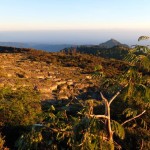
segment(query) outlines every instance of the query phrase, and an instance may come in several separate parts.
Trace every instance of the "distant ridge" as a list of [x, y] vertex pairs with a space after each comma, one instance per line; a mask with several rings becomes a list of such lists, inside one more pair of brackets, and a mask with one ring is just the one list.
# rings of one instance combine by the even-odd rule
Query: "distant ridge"
[[[28, 43], [12, 42], [0, 42], [0, 46], [14, 47], [17, 48], [31, 48], [39, 50], [44, 50], [50, 52], [58, 52], [66, 48], [66, 49], [68, 48], [75, 47], [79, 47], [82, 45], [78, 45], [64, 44], [48, 44], [32, 43]], [[85, 45], [83, 46], [90, 47], [97, 46], [95, 47], [100, 48], [107, 49], [112, 48], [116, 46], [120, 46], [124, 47], [129, 48], [129, 46], [125, 44], [123, 44], [114, 39], [111, 39], [107, 41], [98, 45]]]
[[109, 40], [104, 43], [97, 45], [81, 45], [76, 47], [68, 48], [63, 49], [62, 52], [66, 53], [70, 53], [75, 54], [73, 53], [77, 52], [85, 54], [90, 54], [106, 58], [110, 58], [122, 60], [128, 53], [130, 49], [129, 45], [123, 44], [114, 39], [111, 39]]
[[120, 43], [120, 42], [112, 38], [112, 39], [109, 40], [103, 43], [99, 44], [99, 47], [102, 48], [107, 48], [105, 49], [109, 48], [112, 48], [116, 46], [130, 47], [128, 45]]
[[71, 46], [73, 45], [65, 44], [47, 44], [33, 43], [27, 43], [13, 42], [0, 42], [0, 46], [14, 47], [17, 48], [31, 48], [39, 50], [43, 50], [51, 52], [57, 52], [65, 48], [73, 47]]

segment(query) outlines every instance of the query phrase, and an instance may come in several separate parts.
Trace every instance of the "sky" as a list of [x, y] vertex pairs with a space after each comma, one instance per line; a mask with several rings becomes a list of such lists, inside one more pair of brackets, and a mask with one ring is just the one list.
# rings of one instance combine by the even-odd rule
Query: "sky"
[[69, 44], [83, 44], [87, 43], [92, 44], [97, 44], [106, 40], [110, 38], [116, 38], [122, 42], [126, 43], [134, 43], [139, 36], [145, 34], [149, 36], [150, 26], [150, 7], [150, 0], [0, 0], [0, 41], [4, 41], [27, 42], [55, 43], [62, 44], [62, 43]]

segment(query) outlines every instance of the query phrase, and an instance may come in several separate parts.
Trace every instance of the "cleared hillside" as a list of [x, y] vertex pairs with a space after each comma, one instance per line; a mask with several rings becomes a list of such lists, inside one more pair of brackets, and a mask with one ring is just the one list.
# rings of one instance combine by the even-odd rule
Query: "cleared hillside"
[[0, 47], [0, 61], [1, 64], [0, 69], [0, 81], [1, 79], [0, 87], [3, 88], [7, 86], [13, 88], [13, 90], [17, 90], [17, 88], [25, 87], [34, 89], [38, 90], [41, 94], [41, 100], [50, 99], [69, 99], [71, 96], [79, 94], [79, 91], [86, 92], [88, 88], [97, 87], [99, 86], [97, 81], [98, 79], [92, 77], [92, 74], [94, 71], [95, 66], [101, 65], [103, 66], [103, 70], [108, 77], [113, 77], [121, 73], [126, 67], [125, 63], [115, 60], [108, 60], [103, 58], [87, 55], [78, 54], [50, 53], [42, 51], [39, 51], [31, 49], [23, 49], [7, 47]]

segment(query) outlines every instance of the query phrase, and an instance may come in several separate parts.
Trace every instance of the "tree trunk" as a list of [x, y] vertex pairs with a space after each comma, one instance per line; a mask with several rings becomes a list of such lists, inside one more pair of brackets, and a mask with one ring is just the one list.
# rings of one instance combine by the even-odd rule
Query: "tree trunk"
[[106, 127], [108, 134], [108, 139], [110, 144], [111, 150], [114, 150], [114, 146], [113, 133], [111, 126], [111, 121], [110, 110], [110, 106], [111, 102], [115, 99], [113, 98], [109, 103], [108, 101], [103, 95], [101, 92], [101, 96], [104, 102], [105, 106], [105, 116], [106, 116], [109, 118], [105, 120]]
[[108, 115], [107, 125], [108, 135], [108, 139], [110, 144], [111, 150], [114, 150], [114, 143], [113, 136], [113, 132], [111, 128], [111, 124], [110, 115], [110, 107], [108, 104], [107, 108], [108, 112], [107, 111]]

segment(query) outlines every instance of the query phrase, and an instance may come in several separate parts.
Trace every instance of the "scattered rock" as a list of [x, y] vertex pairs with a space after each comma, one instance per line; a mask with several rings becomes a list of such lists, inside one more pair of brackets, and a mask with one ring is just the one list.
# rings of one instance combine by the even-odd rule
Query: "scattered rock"
[[57, 86], [59, 85], [56, 84], [52, 84], [50, 87], [51, 91], [57, 90]]
[[67, 100], [68, 98], [68, 96], [64, 94], [61, 94], [58, 96], [58, 100]]
[[67, 83], [69, 85], [73, 85], [75, 83], [71, 80], [68, 80]]
[[[18, 53], [14, 54], [8, 53], [7, 54], [1, 53], [0, 56], [0, 64], [1, 62], [0, 71], [0, 87], [2, 88], [5, 86], [10, 86], [15, 90], [18, 88], [26, 87], [33, 88], [34, 90], [34, 86], [37, 85], [37, 89], [35, 89], [41, 93], [41, 98], [42, 100], [47, 99], [57, 99], [61, 100], [68, 99], [73, 96], [76, 95], [80, 94], [80, 90], [81, 90], [86, 93], [87, 92], [86, 90], [91, 84], [87, 82], [93, 82], [90, 80], [91, 76], [87, 74], [81, 74], [81, 69], [77, 67], [69, 67], [59, 66], [54, 63], [53, 65], [48, 64], [44, 62], [38, 61], [30, 61], [26, 56], [26, 54], [22, 54]], [[56, 93], [56, 95], [53, 94]], [[86, 78], [87, 80], [84, 79]]]
[[36, 78], [41, 79], [45, 79], [45, 76], [43, 75], [37, 75]]
[[86, 78], [87, 79], [92, 79], [92, 76], [87, 75]]
[[57, 85], [61, 85], [66, 83], [66, 81], [60, 81], [56, 82]]
[[9, 73], [8, 72], [7, 77], [9, 77], [9, 78], [13, 76], [13, 75]]

